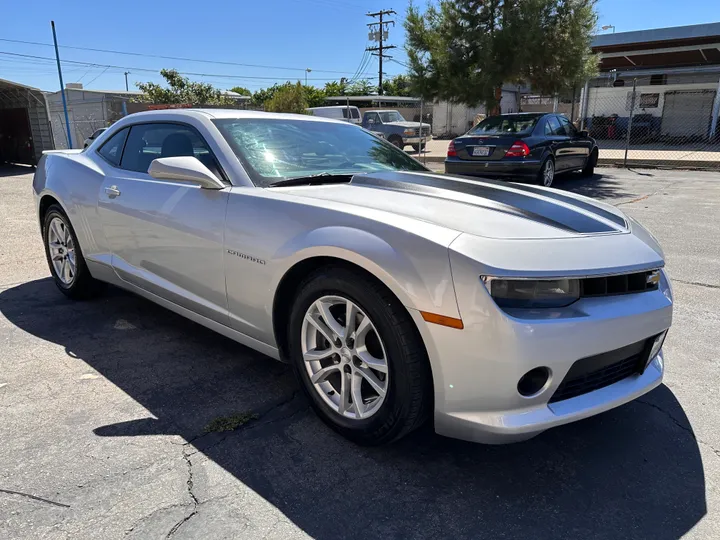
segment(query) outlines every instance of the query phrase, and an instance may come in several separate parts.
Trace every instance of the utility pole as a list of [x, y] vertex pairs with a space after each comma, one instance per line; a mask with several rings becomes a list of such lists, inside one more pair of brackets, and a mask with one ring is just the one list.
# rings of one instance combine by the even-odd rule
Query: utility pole
[[[384, 50], [396, 48], [394, 45], [386, 46], [382, 43], [387, 39], [389, 34], [388, 25], [395, 25], [395, 21], [391, 20], [383, 20], [384, 15], [396, 14], [395, 10], [381, 10], [381, 11], [366, 14], [368, 17], [379, 18], [378, 22], [368, 23], [367, 25], [370, 30], [370, 39], [379, 43], [377, 47], [369, 47], [366, 50], [371, 52], [374, 56], [378, 56], [379, 62], [378, 89], [378, 96], [383, 94], [382, 84], [383, 72], [383, 58], [393, 58], [390, 56], [382, 54]], [[375, 32], [375, 26], [377, 29]]]
[[128, 74], [132, 73], [128, 71], [126, 71], [125, 73], [124, 71], [125, 81], [126, 91], [129, 91], [128, 80]]
[[59, 79], [61, 90], [61, 94], [67, 131], [67, 135], [68, 149], [72, 149], [72, 138], [70, 128], [69, 118], [67, 104], [65, 89], [62, 76], [61, 64], [58, 47], [55, 26], [54, 21], [51, 21], [51, 25], [55, 50], [58, 72]]

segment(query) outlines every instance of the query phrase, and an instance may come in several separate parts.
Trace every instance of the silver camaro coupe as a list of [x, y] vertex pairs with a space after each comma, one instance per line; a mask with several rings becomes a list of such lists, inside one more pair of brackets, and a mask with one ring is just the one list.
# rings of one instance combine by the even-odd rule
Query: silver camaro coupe
[[394, 146], [351, 124], [309, 116], [238, 111], [189, 109], [131, 114], [116, 123], [83, 150], [47, 152], [40, 162], [32, 184], [50, 271], [60, 291], [72, 298], [86, 298], [99, 292], [102, 281], [127, 289], [273, 358], [292, 364], [315, 411], [331, 427], [358, 444], [380, 444], [396, 440], [432, 418], [437, 433], [477, 442], [498, 443], [527, 439], [549, 428], [591, 416], [634, 399], [661, 384], [664, 366], [662, 344], [672, 319], [672, 295], [661, 248], [649, 231], [614, 207], [578, 195], [532, 185], [488, 181], [435, 174]]

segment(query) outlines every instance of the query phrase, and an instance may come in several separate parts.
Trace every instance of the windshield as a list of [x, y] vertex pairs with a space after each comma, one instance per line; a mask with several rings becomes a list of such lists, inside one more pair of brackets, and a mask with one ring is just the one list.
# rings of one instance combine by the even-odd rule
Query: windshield
[[511, 134], [526, 135], [531, 133], [541, 116], [527, 115], [505, 115], [501, 116], [496, 116], [487, 118], [478, 124], [469, 131], [467, 135], [494, 135]]
[[397, 111], [379, 111], [378, 113], [383, 123], [398, 122], [406, 122], [405, 118]]
[[264, 187], [279, 180], [321, 174], [351, 174], [384, 171], [426, 171], [424, 167], [401, 150], [352, 124], [295, 119], [246, 118], [242, 119], [219, 119], [213, 121], [242, 163], [255, 184]]

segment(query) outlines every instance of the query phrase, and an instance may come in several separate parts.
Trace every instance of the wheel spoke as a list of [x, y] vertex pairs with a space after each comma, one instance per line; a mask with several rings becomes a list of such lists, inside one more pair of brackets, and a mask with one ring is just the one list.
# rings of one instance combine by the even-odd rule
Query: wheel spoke
[[321, 369], [312, 376], [311, 379], [314, 385], [325, 381], [330, 374], [334, 372], [339, 371], [339, 365], [331, 365]]
[[307, 362], [318, 361], [325, 359], [331, 356], [335, 351], [331, 348], [321, 350], [315, 349], [303, 353], [304, 360]]
[[336, 339], [334, 338], [332, 330], [325, 325], [325, 323], [320, 320], [315, 316], [310, 313], [306, 314], [306, 319], [310, 324], [314, 326], [316, 330], [320, 332], [327, 341], [332, 344], [335, 344]]
[[354, 303], [347, 301], [346, 306], [344, 337], [352, 336], [355, 331], [355, 321], [358, 310]]
[[325, 324], [329, 327], [333, 334], [341, 338], [345, 337], [344, 336], [344, 328], [340, 324], [334, 317], [330, 311], [330, 304], [326, 303], [321, 300], [315, 301], [315, 306], [325, 322]]
[[383, 384], [371, 370], [367, 368], [362, 367], [356, 368], [356, 370], [373, 388], [377, 392], [380, 397], [384, 396], [386, 392], [384, 388]]
[[360, 375], [356, 374], [352, 374], [351, 385], [351, 394], [354, 407], [356, 414], [358, 418], [362, 418], [364, 414], [366, 409], [362, 396], [362, 379]]
[[350, 374], [343, 371], [341, 371], [341, 380], [340, 401], [338, 411], [341, 414], [345, 414], [349, 410], [351, 405], [350, 400], [351, 384], [349, 380], [351, 376]]
[[373, 328], [369, 318], [367, 316], [363, 316], [363, 318], [357, 328], [355, 332], [355, 337], [356, 347], [363, 346], [365, 342], [365, 338], [369, 330]]
[[53, 219], [50, 224], [50, 229], [54, 235], [56, 242], [60, 242], [63, 237], [63, 236], [57, 225], [59, 220], [55, 219]]
[[387, 373], [388, 371], [387, 365], [384, 359], [377, 358], [370, 354], [368, 350], [364, 347], [355, 351], [356, 355], [361, 360], [370, 368], [383, 373]]

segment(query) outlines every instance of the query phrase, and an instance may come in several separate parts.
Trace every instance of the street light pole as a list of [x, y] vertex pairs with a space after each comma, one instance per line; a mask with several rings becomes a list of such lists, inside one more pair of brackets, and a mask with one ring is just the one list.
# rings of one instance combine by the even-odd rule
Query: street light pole
[[308, 73], [309, 73], [313, 70], [309, 68], [306, 68], [305, 71], [305, 86], [309, 85], [308, 84]]
[[128, 71], [126, 71], [125, 73], [124, 71], [125, 81], [126, 91], [129, 91], [128, 80], [128, 74], [132, 73]]
[[607, 30], [611, 28], [612, 28], [612, 32], [614, 35], [615, 31], [615, 26], [613, 25], [606, 25], [601, 27], [602, 30]]

